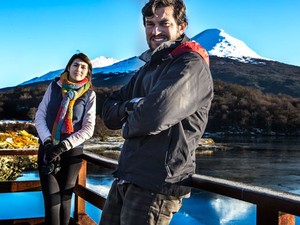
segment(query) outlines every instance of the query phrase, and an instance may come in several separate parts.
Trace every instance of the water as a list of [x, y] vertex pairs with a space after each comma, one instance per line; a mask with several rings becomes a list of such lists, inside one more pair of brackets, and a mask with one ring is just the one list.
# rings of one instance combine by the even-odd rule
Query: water
[[[231, 180], [292, 193], [300, 194], [300, 169], [299, 165], [300, 153], [300, 138], [272, 137], [235, 137], [212, 137], [217, 143], [226, 145], [230, 144], [230, 148], [221, 149], [216, 151], [211, 155], [207, 155], [197, 154], [197, 173]], [[179, 212], [174, 217], [170, 225], [180, 225], [184, 224], [199, 225], [252, 225], [256, 223], [256, 206], [252, 204], [211, 193], [199, 190], [193, 190], [191, 198], [184, 200], [183, 206]], [[107, 194], [111, 183], [110, 171], [105, 170], [101, 170], [101, 176], [99, 176], [99, 168], [89, 165], [89, 179], [93, 189], [100, 187], [96, 184], [101, 180], [102, 185], [97, 191]], [[101, 212], [94, 210], [95, 221], [99, 221]], [[300, 225], [300, 218], [296, 217], [296, 225]]]
[[[299, 165], [300, 151], [300, 138], [262, 138], [236, 137], [225, 137], [227, 138], [212, 137], [218, 143], [230, 144], [231, 148], [216, 151], [211, 155], [197, 154], [197, 173], [246, 183], [270, 188], [277, 190], [300, 194], [300, 169]], [[256, 206], [245, 202], [199, 190], [193, 190], [191, 198], [184, 199], [183, 206], [179, 212], [174, 217], [170, 225], [180, 225], [184, 224], [199, 225], [251, 225], [255, 224], [256, 218]], [[40, 192], [20, 193], [13, 194], [23, 204], [19, 204], [6, 194], [0, 194], [0, 203], [6, 203], [5, 210], [0, 209], [0, 218], [8, 218], [8, 216], [26, 215], [26, 217], [32, 217], [43, 214], [42, 198]], [[88, 169], [87, 186], [95, 191], [106, 195], [112, 182], [111, 171], [89, 164]], [[87, 211], [97, 223], [99, 222], [102, 211], [87, 203]], [[37, 174], [31, 172], [18, 179], [38, 179]], [[296, 225], [300, 225], [300, 218], [296, 217]], [[24, 202], [26, 202], [26, 208], [24, 208]], [[33, 205], [38, 204], [39, 208]], [[9, 215], [8, 212], [14, 213]]]
[[198, 155], [197, 160], [197, 173], [231, 180], [269, 188], [276, 190], [300, 194], [300, 169], [299, 165], [300, 159], [300, 138], [295, 137], [291, 138], [277, 137], [262, 137], [258, 138], [252, 137], [235, 137], [217, 138], [217, 137], [213, 139], [218, 143], [230, 144], [233, 148], [225, 150], [218, 150], [212, 155]]

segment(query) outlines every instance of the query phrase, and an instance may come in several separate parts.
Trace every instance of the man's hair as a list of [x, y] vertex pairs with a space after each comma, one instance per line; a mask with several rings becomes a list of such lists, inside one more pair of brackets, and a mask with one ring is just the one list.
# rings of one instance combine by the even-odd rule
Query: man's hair
[[145, 26], [145, 17], [151, 17], [155, 15], [155, 11], [159, 8], [171, 6], [174, 9], [173, 16], [177, 24], [177, 25], [181, 25], [185, 23], [188, 24], [186, 14], [186, 7], [183, 1], [181, 0], [151, 0], [142, 8], [143, 22]]

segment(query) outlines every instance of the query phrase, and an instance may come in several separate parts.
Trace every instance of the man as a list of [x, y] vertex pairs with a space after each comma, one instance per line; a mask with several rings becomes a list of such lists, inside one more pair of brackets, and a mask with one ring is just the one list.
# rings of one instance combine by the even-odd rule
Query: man
[[142, 11], [147, 41], [150, 49], [142, 54], [141, 58], [147, 63], [135, 74], [128, 84], [112, 94], [105, 102], [103, 106], [103, 121], [109, 129], [122, 129], [122, 134], [125, 140], [119, 159], [118, 167], [113, 174], [116, 179], [113, 183], [102, 213], [100, 225], [145, 225], [149, 224], [164, 225], [169, 224], [174, 213], [178, 212], [181, 206], [183, 198], [190, 195], [191, 176], [195, 171], [195, 150], [204, 131], [207, 122], [209, 110], [213, 96], [213, 84], [208, 64], [208, 56], [206, 52], [198, 43], [190, 41], [184, 34], [187, 24], [185, 4], [180, 0], [151, 0], [143, 7]]

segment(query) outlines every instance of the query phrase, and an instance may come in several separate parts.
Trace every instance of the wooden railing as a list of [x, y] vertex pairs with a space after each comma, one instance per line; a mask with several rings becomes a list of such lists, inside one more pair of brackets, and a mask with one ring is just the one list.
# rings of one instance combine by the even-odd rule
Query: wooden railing
[[[38, 180], [34, 180], [30, 181], [4, 181], [0, 182], [0, 193], [8, 193], [23, 192], [40, 191], [41, 189], [40, 181]], [[45, 218], [41, 217], [39, 218], [29, 218], [11, 219], [1, 220], [0, 218], [0, 224], [3, 225], [23, 224], [34, 225], [43, 224]], [[18, 155], [18, 156], [22, 155], [24, 156], [33, 155], [37, 155], [37, 149], [30, 149], [22, 150], [12, 149], [9, 149], [5, 150], [0, 150], [0, 156], [13, 156]], [[1, 206], [1, 210], [5, 210], [5, 206]]]
[[[256, 205], [256, 225], [295, 225], [295, 216], [300, 216], [300, 197], [299, 195], [282, 192], [255, 186], [213, 177], [196, 174], [192, 176], [193, 183], [192, 187], [251, 203]], [[80, 171], [75, 189], [75, 211], [74, 218], [76, 222], [75, 224], [86, 225], [98, 224], [92, 220], [86, 212], [85, 205], [86, 201], [101, 209], [102, 209], [105, 202], [105, 197], [87, 188], [86, 185], [87, 161], [99, 166], [115, 169], [117, 165], [117, 160], [109, 159], [85, 150], [83, 156], [83, 165]], [[39, 181], [9, 181], [5, 182], [0, 182], [0, 193], [6, 192], [27, 191], [40, 190], [40, 186]], [[29, 155], [36, 154], [37, 150], [1, 150], [0, 155]], [[5, 221], [0, 221], [0, 224], [17, 224], [25, 221], [29, 224], [41, 224], [44, 218], [24, 219]]]

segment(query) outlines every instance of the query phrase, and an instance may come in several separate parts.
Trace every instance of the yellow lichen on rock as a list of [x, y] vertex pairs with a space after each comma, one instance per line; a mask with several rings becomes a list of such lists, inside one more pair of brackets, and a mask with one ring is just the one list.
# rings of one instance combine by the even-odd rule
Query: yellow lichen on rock
[[[23, 171], [27, 169], [37, 169], [37, 155], [21, 156], [8, 156], [4, 155], [0, 157], [0, 181], [13, 180], [20, 176]], [[0, 149], [21, 149], [38, 148], [38, 138], [22, 129], [21, 131], [0, 133]]]
[[14, 132], [0, 133], [0, 149], [16, 149], [37, 148], [38, 146], [38, 138], [24, 130], [22, 130], [20, 131]]
[[202, 146], [214, 146], [215, 144], [214, 140], [211, 138], [201, 138], [200, 141], [199, 145]]

